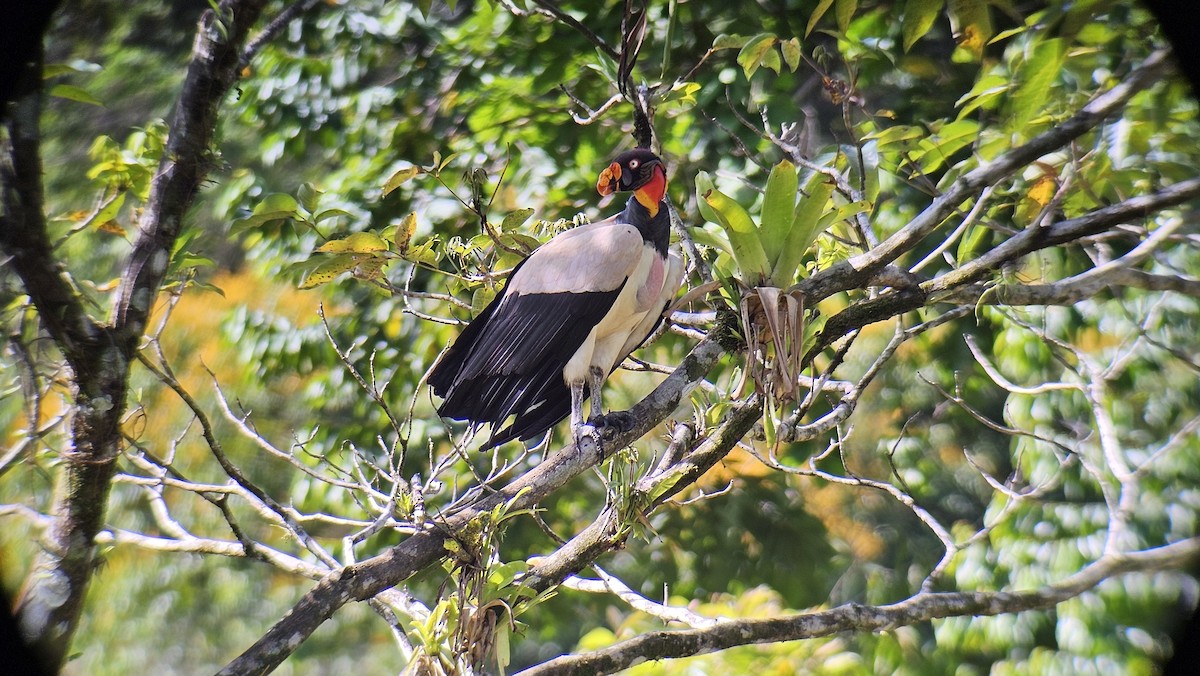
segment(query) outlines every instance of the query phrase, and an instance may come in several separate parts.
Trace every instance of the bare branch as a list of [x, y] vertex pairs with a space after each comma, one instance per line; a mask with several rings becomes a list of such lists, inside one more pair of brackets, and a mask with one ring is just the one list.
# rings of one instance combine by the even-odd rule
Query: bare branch
[[343, 605], [353, 600], [368, 600], [449, 554], [445, 548], [446, 534], [458, 532], [481, 514], [501, 505], [514, 509], [525, 509], [537, 504], [572, 479], [648, 432], [674, 410], [697, 382], [703, 378], [725, 351], [721, 343], [729, 339], [723, 330], [715, 330], [685, 358], [678, 369], [629, 412], [635, 422], [632, 429], [605, 441], [604, 448], [598, 453], [584, 452], [572, 445], [549, 456], [536, 468], [522, 475], [503, 488], [481, 496], [439, 521], [438, 528], [419, 532], [387, 551], [360, 563], [342, 568], [325, 577], [296, 604], [291, 611], [240, 656], [225, 666], [220, 673], [228, 675], [267, 672], [274, 668], [296, 649], [301, 642]]
[[[1131, 198], [1115, 205], [1103, 208], [1081, 217], [1059, 222], [1049, 226], [1027, 228], [973, 261], [922, 285], [926, 293], [936, 294], [977, 279], [995, 270], [1003, 263], [1016, 260], [1025, 254], [1092, 235], [1129, 220], [1143, 218], [1162, 209], [1186, 202], [1200, 196], [1200, 178], [1192, 178], [1172, 185], [1150, 194]], [[1156, 248], [1163, 239], [1151, 237], [1148, 249], [1140, 246], [1128, 263], [1102, 267], [1094, 276], [1101, 279], [1109, 272], [1123, 268], [1142, 259]], [[1085, 272], [1077, 282], [1081, 287], [1094, 282], [1091, 275]], [[1178, 226], [1169, 223], [1158, 229], [1167, 231], [1164, 236], [1171, 234]]]
[[597, 34], [584, 24], [560, 8], [549, 0], [532, 0], [540, 9], [540, 13], [543, 13], [573, 28], [586, 38], [602, 52], [614, 61], [619, 59], [619, 53]]
[[725, 620], [708, 629], [651, 632], [597, 651], [560, 657], [521, 672], [520, 676], [548, 676], [556, 674], [595, 674], [612, 673], [644, 661], [677, 658], [714, 652], [742, 645], [801, 640], [826, 636], [845, 631], [884, 631], [939, 618], [959, 616], [987, 616], [1048, 608], [1087, 592], [1105, 580], [1129, 573], [1179, 569], [1195, 564], [1200, 558], [1200, 538], [1192, 538], [1153, 549], [1129, 553], [1107, 555], [1066, 579], [1039, 589], [999, 592], [921, 592], [898, 603], [883, 606], [845, 605], [829, 610], [767, 619]]
[[715, 625], [718, 620], [702, 616], [684, 607], [670, 605], [653, 601], [639, 594], [619, 579], [594, 566], [600, 580], [591, 580], [573, 576], [565, 579], [561, 585], [567, 588], [590, 593], [611, 593], [635, 609], [658, 618], [666, 622], [678, 622], [694, 628], [706, 628]]
[[294, 20], [306, 13], [319, 4], [321, 4], [321, 0], [301, 0], [289, 6], [273, 19], [268, 24], [262, 31], [247, 43], [239, 57], [238, 67], [241, 71], [246, 68], [262, 48], [272, 40]]
[[[1116, 114], [1134, 95], [1158, 82], [1169, 66], [1169, 51], [1160, 49], [1152, 54], [1120, 84], [1100, 95], [1073, 116], [1023, 145], [1013, 149], [961, 176], [912, 221], [874, 248], [828, 268], [799, 283], [796, 287], [814, 302], [840, 291], [861, 287], [873, 273], [913, 248], [934, 230], [964, 202], [1012, 173], [1096, 127], [1104, 120]], [[1142, 209], [1153, 208], [1147, 203]]]

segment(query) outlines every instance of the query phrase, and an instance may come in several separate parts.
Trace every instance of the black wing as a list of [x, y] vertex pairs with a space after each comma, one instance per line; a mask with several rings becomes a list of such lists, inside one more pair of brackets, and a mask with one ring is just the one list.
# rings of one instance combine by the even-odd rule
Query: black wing
[[[481, 453], [516, 439], [528, 442], [541, 435], [570, 414], [570, 390], [560, 377], [550, 382], [540, 398], [540, 402], [518, 414], [509, 426], [491, 436], [480, 448]], [[649, 331], [635, 344], [633, 348], [617, 359], [610, 373], [618, 368], [633, 351], [642, 346], [664, 321], [663, 313], [671, 303], [666, 303]], [[585, 384], [584, 390], [585, 398], [590, 397], [590, 384]]]
[[465, 329], [431, 375], [429, 381], [435, 393], [445, 398], [438, 410], [440, 415], [477, 424], [499, 423], [516, 414], [513, 424], [499, 435], [503, 440], [535, 437], [567, 416], [570, 405], [569, 390], [561, 377], [563, 369], [591, 331], [609, 311], [624, 285], [613, 290], [578, 293], [500, 295]]

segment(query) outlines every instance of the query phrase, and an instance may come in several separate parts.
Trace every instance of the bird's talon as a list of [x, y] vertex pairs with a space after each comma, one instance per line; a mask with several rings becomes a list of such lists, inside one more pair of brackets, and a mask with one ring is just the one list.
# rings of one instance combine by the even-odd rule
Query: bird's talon
[[582, 451], [599, 453], [602, 449], [602, 431], [589, 422], [575, 428], [574, 433], [576, 447]]
[[626, 411], [612, 411], [607, 414], [591, 418], [588, 422], [588, 425], [592, 426], [601, 432], [606, 439], [613, 439], [616, 435], [629, 432], [633, 429], [635, 421], [633, 415]]

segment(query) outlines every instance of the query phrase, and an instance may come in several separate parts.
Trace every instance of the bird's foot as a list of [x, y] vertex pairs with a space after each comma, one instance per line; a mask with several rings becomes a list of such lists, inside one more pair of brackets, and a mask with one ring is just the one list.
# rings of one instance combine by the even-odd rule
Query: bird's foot
[[610, 440], [621, 434], [628, 432], [633, 429], [635, 422], [634, 416], [627, 411], [611, 411], [607, 414], [592, 417], [587, 424], [595, 428], [605, 440]]
[[613, 411], [607, 414], [594, 416], [585, 423], [574, 427], [574, 438], [577, 448], [586, 453], [595, 453], [601, 456], [605, 444], [614, 440], [617, 436], [633, 429], [635, 422], [634, 418], [628, 411]]
[[578, 450], [586, 454], [594, 454], [600, 457], [603, 447], [603, 442], [601, 436], [601, 430], [594, 426], [590, 422], [575, 426], [573, 430], [575, 445]]

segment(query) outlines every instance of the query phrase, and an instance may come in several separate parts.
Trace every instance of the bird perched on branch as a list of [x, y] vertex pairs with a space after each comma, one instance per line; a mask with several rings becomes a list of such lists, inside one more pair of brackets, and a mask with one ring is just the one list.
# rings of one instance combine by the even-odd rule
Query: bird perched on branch
[[[663, 162], [647, 148], [623, 152], [601, 173], [596, 187], [600, 193], [633, 192], [623, 212], [602, 221], [580, 226], [557, 235], [517, 265], [503, 290], [463, 331], [434, 368], [428, 380], [435, 394], [444, 399], [437, 411], [444, 417], [492, 426], [492, 435], [480, 450], [493, 448], [513, 439], [533, 440], [570, 414], [575, 442], [581, 441], [584, 397], [590, 398], [593, 428], [620, 422], [602, 415], [600, 390], [607, 376], [654, 331], [683, 280], [682, 260], [669, 252], [669, 216], [664, 200], [667, 183]], [[495, 430], [512, 416], [507, 428]]]

